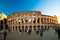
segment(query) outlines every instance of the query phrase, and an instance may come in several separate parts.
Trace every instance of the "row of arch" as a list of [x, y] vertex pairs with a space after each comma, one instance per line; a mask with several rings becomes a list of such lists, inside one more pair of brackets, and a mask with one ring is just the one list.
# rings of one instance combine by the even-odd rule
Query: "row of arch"
[[19, 26], [13, 27], [13, 31], [16, 30], [16, 31], [20, 29], [24, 31], [26, 28], [26, 31], [29, 27], [32, 31], [32, 29], [35, 30], [42, 28], [46, 29], [51, 27], [49, 26], [41, 26], [37, 25], [39, 26]]
[[3, 25], [5, 26], [1, 25], [0, 28], [0, 30], [6, 29], [6, 30], [10, 29], [8, 27], [8, 25]]

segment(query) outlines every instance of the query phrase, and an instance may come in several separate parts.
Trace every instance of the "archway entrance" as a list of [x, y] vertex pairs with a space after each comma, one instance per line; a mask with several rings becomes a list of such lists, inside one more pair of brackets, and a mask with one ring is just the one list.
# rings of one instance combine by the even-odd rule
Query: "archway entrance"
[[17, 25], [16, 27], [16, 32], [17, 30]]
[[41, 26], [41, 29], [43, 29], [43, 26]]
[[32, 30], [32, 26], [28, 27]]
[[45, 31], [47, 28], [47, 26], [45, 26]]
[[5, 29], [8, 30], [8, 25], [5, 25]]
[[49, 29], [50, 29], [49, 25], [48, 28]]
[[38, 24], [38, 29], [40, 29], [40, 26]]
[[27, 25], [25, 29], [26, 29], [27, 31], [28, 27]]
[[27, 32], [28, 28], [28, 26], [25, 27], [25, 32]]
[[19, 29], [20, 31], [20, 27], [19, 25]]
[[24, 32], [24, 26], [22, 26], [22, 32]]
[[13, 32], [14, 30], [14, 25], [13, 27]]
[[1, 24], [0, 29], [1, 30], [3, 30], [3, 26]]
[[36, 30], [36, 26], [32, 26], [34, 27], [34, 30]]

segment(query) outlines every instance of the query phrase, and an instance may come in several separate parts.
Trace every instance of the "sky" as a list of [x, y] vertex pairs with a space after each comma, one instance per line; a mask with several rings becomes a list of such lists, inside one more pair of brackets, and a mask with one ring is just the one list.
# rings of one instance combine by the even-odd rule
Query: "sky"
[[41, 11], [42, 14], [54, 16], [55, 14], [58, 18], [58, 22], [60, 23], [60, 14], [59, 16], [60, 12], [60, 0], [0, 0], [0, 13], [4, 12], [7, 16], [13, 13], [23, 11]]

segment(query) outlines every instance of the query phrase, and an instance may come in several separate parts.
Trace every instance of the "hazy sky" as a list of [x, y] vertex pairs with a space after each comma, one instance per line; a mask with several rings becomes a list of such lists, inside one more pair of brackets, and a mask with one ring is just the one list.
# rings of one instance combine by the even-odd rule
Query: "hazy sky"
[[6, 15], [13, 14], [11, 13], [22, 11], [29, 11], [33, 10], [36, 11], [34, 10], [40, 11], [43, 13], [41, 14], [52, 15], [50, 16], [56, 15], [58, 18], [59, 23], [60, 21], [60, 0], [0, 0], [0, 13], [4, 12]]

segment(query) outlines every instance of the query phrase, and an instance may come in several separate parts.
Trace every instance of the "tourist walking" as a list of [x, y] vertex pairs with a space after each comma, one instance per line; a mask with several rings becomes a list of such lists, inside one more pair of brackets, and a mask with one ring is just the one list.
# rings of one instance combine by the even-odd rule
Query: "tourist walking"
[[29, 33], [27, 34], [31, 34], [31, 29], [29, 28], [27, 32]]
[[4, 30], [3, 32], [4, 40], [6, 40], [7, 32], [7, 30]]
[[40, 36], [43, 36], [43, 28], [39, 29], [39, 32]]
[[60, 38], [60, 27], [58, 27], [58, 32], [57, 30], [58, 34], [58, 38]]
[[23, 30], [19, 29], [19, 35], [21, 35], [22, 31]]
[[36, 30], [36, 34], [39, 34], [39, 30]]
[[55, 27], [55, 33], [57, 33], [58, 29], [59, 28]]

